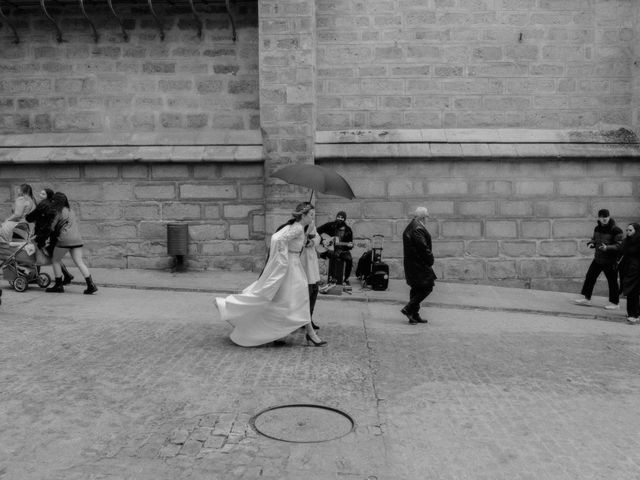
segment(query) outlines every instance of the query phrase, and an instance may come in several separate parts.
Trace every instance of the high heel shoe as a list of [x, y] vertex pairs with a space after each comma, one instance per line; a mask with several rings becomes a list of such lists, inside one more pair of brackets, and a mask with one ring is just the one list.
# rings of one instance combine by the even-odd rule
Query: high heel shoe
[[314, 341], [309, 335], [310, 334], [306, 334], [306, 338], [307, 344], [308, 346], [310, 342], [314, 345], [312, 346], [319, 347], [325, 346], [327, 345], [327, 341], [320, 340], [319, 342]]

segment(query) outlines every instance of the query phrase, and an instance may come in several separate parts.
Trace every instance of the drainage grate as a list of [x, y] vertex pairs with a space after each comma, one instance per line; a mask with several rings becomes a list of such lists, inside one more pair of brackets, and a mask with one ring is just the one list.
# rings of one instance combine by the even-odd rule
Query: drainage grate
[[355, 427], [355, 423], [351, 416], [340, 410], [327, 406], [308, 404], [293, 404], [270, 407], [260, 412], [250, 419], [250, 424], [257, 433], [269, 438], [294, 443], [316, 443], [334, 440], [342, 437], [352, 432]]

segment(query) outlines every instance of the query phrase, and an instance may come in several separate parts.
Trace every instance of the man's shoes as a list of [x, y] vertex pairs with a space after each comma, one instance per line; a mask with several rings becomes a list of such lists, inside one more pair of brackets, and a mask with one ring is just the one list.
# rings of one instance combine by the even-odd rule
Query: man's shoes
[[428, 320], [421, 318], [418, 312], [417, 311], [414, 315], [415, 320], [419, 323], [428, 323]]
[[418, 313], [410, 313], [406, 308], [406, 307], [401, 308], [401, 313], [407, 317], [409, 322], [409, 324], [414, 325], [421, 323], [428, 323], [428, 321], [421, 318]]
[[346, 286], [350, 286], [350, 284], [349, 280], [345, 279], [344, 281], [344, 285]]
[[632, 324], [630, 325], [635, 325], [639, 323], [640, 321], [640, 319], [635, 317], [627, 317], [627, 323]]
[[609, 310], [619, 310], [620, 307], [619, 304], [612, 304], [612, 303], [604, 306], [604, 309]]
[[591, 305], [591, 300], [589, 299], [583, 298], [579, 298], [573, 300], [574, 303], [580, 305], [587, 305], [585, 306]]

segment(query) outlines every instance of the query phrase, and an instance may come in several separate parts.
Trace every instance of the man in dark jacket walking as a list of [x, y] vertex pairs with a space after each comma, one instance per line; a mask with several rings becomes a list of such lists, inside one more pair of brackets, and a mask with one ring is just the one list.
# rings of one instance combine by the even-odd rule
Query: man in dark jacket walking
[[606, 208], [598, 211], [598, 223], [594, 230], [593, 238], [588, 242], [589, 248], [595, 248], [595, 256], [587, 272], [581, 293], [584, 296], [573, 301], [582, 305], [590, 305], [593, 290], [599, 274], [604, 272], [608, 282], [609, 294], [609, 303], [603, 307], [609, 310], [619, 309], [619, 294], [617, 262], [621, 249], [623, 234], [622, 230], [616, 226], [614, 219], [610, 217], [610, 213]]
[[407, 305], [400, 310], [408, 319], [410, 324], [427, 323], [427, 319], [422, 319], [419, 314], [420, 304], [432, 291], [437, 277], [432, 268], [434, 261], [431, 237], [425, 226], [426, 218], [428, 218], [428, 210], [424, 207], [418, 207], [413, 215], [413, 219], [405, 229], [403, 233], [404, 267], [406, 281], [410, 288], [410, 299]]

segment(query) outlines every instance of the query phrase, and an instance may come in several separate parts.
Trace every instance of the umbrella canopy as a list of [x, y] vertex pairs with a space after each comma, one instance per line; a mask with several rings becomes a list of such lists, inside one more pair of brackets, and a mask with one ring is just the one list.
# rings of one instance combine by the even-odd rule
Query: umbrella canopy
[[292, 164], [282, 168], [271, 174], [272, 177], [279, 178], [290, 184], [308, 187], [315, 191], [351, 199], [355, 198], [352, 188], [344, 178], [336, 172], [317, 165], [305, 164]]

